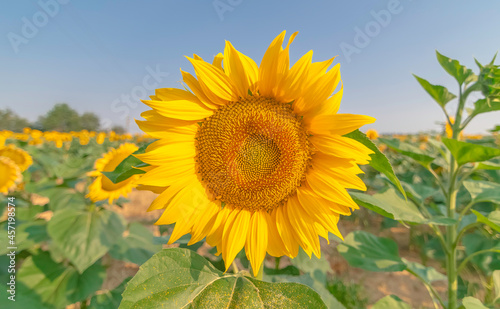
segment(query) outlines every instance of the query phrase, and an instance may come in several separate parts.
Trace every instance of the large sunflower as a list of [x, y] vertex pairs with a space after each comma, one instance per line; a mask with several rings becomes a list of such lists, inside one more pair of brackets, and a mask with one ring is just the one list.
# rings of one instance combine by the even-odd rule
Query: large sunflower
[[16, 186], [22, 179], [22, 175], [19, 167], [12, 159], [8, 157], [0, 156], [0, 193], [7, 194], [11, 190], [13, 190]]
[[110, 204], [121, 196], [127, 196], [136, 185], [136, 181], [139, 176], [135, 175], [121, 182], [115, 184], [101, 173], [114, 171], [117, 166], [127, 157], [138, 149], [138, 147], [131, 143], [124, 143], [118, 149], [113, 148], [94, 163], [95, 170], [89, 173], [87, 175], [97, 177], [89, 187], [89, 192], [86, 197], [90, 198], [94, 202], [108, 199], [109, 204]]
[[296, 257], [300, 245], [309, 255], [320, 256], [319, 235], [328, 240], [328, 231], [341, 237], [337, 224], [340, 215], [348, 215], [358, 207], [347, 192], [346, 188], [365, 190], [365, 184], [355, 175], [362, 173], [357, 164], [369, 163], [371, 151], [357, 141], [343, 136], [365, 124], [375, 122], [373, 117], [337, 113], [342, 95], [342, 88], [332, 95], [341, 82], [339, 64], [328, 70], [333, 61], [312, 62], [312, 51], [308, 52], [289, 69], [289, 47], [297, 33], [292, 34], [286, 47], [282, 48], [285, 31], [270, 44], [258, 68], [253, 60], [236, 50], [230, 42], [226, 42], [224, 53], [216, 55], [212, 64], [206, 62], [196, 55], [188, 59], [194, 67], [196, 77], [181, 70], [184, 82], [191, 91], [172, 88], [158, 89], [150, 101], [142, 101], [153, 109], [142, 114], [146, 121], [136, 121], [141, 129], [158, 140], [150, 145], [144, 154], [135, 156], [153, 167], [138, 180], [141, 185], [155, 187], [161, 192], [149, 209], [166, 209], [156, 224], [176, 224], [170, 239], [170, 244], [189, 232], [192, 236], [190, 243], [198, 242], [204, 238], [222, 254], [227, 269], [243, 247], [256, 274], [266, 255]]

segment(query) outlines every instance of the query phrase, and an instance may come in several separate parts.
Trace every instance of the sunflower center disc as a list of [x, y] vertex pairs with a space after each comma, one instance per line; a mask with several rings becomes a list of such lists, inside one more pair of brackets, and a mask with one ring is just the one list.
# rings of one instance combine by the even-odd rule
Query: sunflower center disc
[[258, 97], [250, 97], [237, 102], [232, 102], [220, 108], [202, 124], [197, 133], [197, 159], [200, 175], [214, 195], [222, 201], [237, 208], [244, 208], [250, 210], [266, 209], [271, 210], [285, 201], [287, 197], [294, 193], [305, 177], [305, 173], [311, 156], [310, 144], [300, 119], [294, 114], [291, 105], [277, 102], [273, 99]]

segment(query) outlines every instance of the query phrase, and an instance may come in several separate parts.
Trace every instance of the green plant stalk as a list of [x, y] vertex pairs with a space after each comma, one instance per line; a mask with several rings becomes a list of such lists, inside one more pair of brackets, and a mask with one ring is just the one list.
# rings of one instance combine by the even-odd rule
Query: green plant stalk
[[478, 226], [479, 226], [483, 225], [479, 222], [474, 222], [462, 228], [462, 229], [458, 234], [454, 243], [454, 247], [457, 247], [462, 237], [465, 233], [467, 231]]
[[239, 269], [235, 261], [234, 260], [232, 264], [233, 268], [233, 272], [236, 273], [234, 274], [239, 273]]
[[[446, 226], [446, 239], [448, 251], [446, 263], [447, 274], [448, 278], [448, 309], [455, 309], [457, 306], [457, 290], [458, 286], [457, 281], [456, 248], [454, 244], [456, 236], [456, 225], [457, 224]], [[453, 189], [449, 197], [448, 204], [448, 218], [454, 218], [456, 203], [457, 190]]]
[[491, 276], [487, 279], [488, 281], [485, 285], [486, 294], [484, 299], [486, 304], [490, 304], [493, 305], [495, 296], [494, 291], [495, 293], [495, 290], [493, 276]]
[[[457, 236], [457, 224], [446, 226], [446, 243], [448, 251], [446, 262], [446, 266], [448, 279], [448, 309], [453, 309], [457, 308], [457, 299], [458, 279], [455, 241]], [[448, 218], [455, 219], [456, 213], [456, 202], [458, 190], [457, 181], [458, 167], [454, 157], [450, 153], [449, 184], [447, 210]], [[452, 139], [457, 140], [460, 132], [460, 127], [462, 115], [465, 104], [465, 99], [462, 92], [462, 85], [459, 83], [459, 102], [454, 123], [452, 127], [453, 132]]]
[[485, 253], [493, 252], [500, 253], [500, 249], [496, 249], [495, 248], [491, 249], [488, 249], [477, 251], [471, 254], [464, 259], [458, 267], [457, 273], [458, 271], [458, 273], [462, 271], [467, 264], [474, 256], [479, 255]]
[[275, 260], [275, 270], [279, 270], [281, 268], [279, 268], [281, 257], [276, 257]]
[[95, 211], [96, 211], [96, 207], [95, 203], [91, 203], [93, 204], [90, 204], [88, 208], [88, 212], [91, 213]]

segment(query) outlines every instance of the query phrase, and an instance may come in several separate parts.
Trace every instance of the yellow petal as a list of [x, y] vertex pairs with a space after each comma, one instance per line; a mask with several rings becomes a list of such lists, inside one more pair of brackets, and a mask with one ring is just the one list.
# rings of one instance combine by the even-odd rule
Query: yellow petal
[[344, 166], [339, 165], [336, 161], [346, 162], [343, 160], [328, 160], [333, 157], [318, 153], [318, 157], [317, 155], [312, 162], [312, 167], [326, 177], [331, 178], [338, 182], [342, 186], [346, 188], [359, 190], [364, 191], [366, 190], [366, 186], [362, 180], [354, 173], [355, 169], [353, 169], [348, 163]]
[[288, 218], [287, 209], [286, 210], [287, 204], [281, 206], [276, 209], [276, 223], [277, 229], [286, 248], [288, 252], [288, 256], [293, 259], [298, 253], [298, 248], [299, 246], [296, 240], [296, 236]]
[[186, 100], [194, 102], [201, 104], [201, 101], [192, 93], [188, 91], [182, 89], [174, 88], [161, 88], [155, 90], [155, 97], [162, 101], [167, 101]]
[[198, 103], [192, 101], [184, 100], [178, 100], [166, 102], [164, 101], [152, 101], [142, 100], [143, 103], [149, 106], [155, 110], [160, 114], [165, 117], [178, 119], [183, 120], [201, 120], [210, 116], [213, 114], [213, 111], [205, 107]]
[[[211, 218], [211, 215], [217, 212], [218, 210], [214, 203], [207, 198], [204, 186], [197, 181], [191, 186], [186, 188], [187, 191], [185, 196], [182, 196], [183, 191], [176, 195], [169, 206], [165, 211], [165, 216], [172, 217], [177, 217], [176, 224], [169, 240], [169, 245], [176, 241], [185, 234], [190, 233], [194, 234], [195, 227], [197, 228], [196, 232], [197, 234], [201, 226], [203, 230], [206, 226], [206, 221], [200, 221], [200, 218]], [[204, 237], [199, 238], [200, 235], [196, 234], [195, 238], [192, 237], [188, 245], [196, 243]], [[171, 206], [173, 210], [168, 214]], [[176, 203], [177, 208], [172, 207]], [[215, 205], [215, 209], [211, 207]], [[178, 213], [179, 209], [181, 214]]]
[[311, 119], [318, 115], [330, 115], [335, 114], [338, 112], [343, 95], [343, 84], [341, 80], [341, 85], [340, 89], [329, 98], [325, 101], [325, 103], [308, 112], [306, 117], [305, 120], [306, 123], [309, 123], [309, 119]]
[[238, 99], [236, 87], [234, 86], [232, 82], [226, 74], [220, 69], [210, 64], [203, 61], [192, 59], [188, 57], [188, 59], [192, 64], [194, 68], [199, 81], [200, 85], [204, 92], [210, 98], [209, 94], [213, 94], [223, 100], [228, 101], [237, 101]]
[[226, 103], [214, 95], [211, 96], [217, 100], [214, 101], [206, 95], [201, 86], [199, 82], [194, 76], [187, 72], [180, 70], [183, 77], [183, 81], [203, 104], [207, 107], [211, 109], [217, 109], [218, 105], [222, 105]]
[[216, 219], [206, 239], [207, 243], [212, 246], [217, 246], [217, 250], [221, 252], [220, 248], [221, 246], [224, 227], [229, 216], [233, 212], [232, 208], [226, 205], [217, 215]]
[[279, 88], [282, 86], [284, 78], [289, 70], [289, 48], [291, 44], [294, 40], [298, 32], [294, 32], [290, 37], [287, 45], [284, 50], [280, 51], [278, 60], [277, 64], [276, 79], [276, 84], [273, 90], [273, 96], [274, 94], [275, 98]]
[[320, 251], [319, 240], [318, 235], [316, 234], [313, 226], [314, 222], [308, 214], [307, 212], [303, 211], [298, 201], [297, 196], [294, 196], [288, 199], [286, 207], [288, 212], [288, 217], [292, 226], [293, 226], [297, 239], [304, 250], [310, 257], [313, 251], [317, 256], [318, 251]]
[[323, 77], [326, 72], [328, 68], [333, 62], [336, 57], [320, 62], [313, 62], [310, 67], [307, 78], [304, 82], [304, 86], [306, 89], [308, 88], [320, 78]]
[[193, 220], [195, 223], [193, 227], [191, 232], [192, 236], [188, 244], [189, 245], [195, 244], [200, 241], [207, 236], [213, 225], [217, 217], [217, 215], [221, 209], [220, 207], [220, 203], [212, 201], [206, 206], [206, 208], [203, 212], [199, 212]]
[[191, 174], [195, 174], [195, 164], [194, 159], [187, 159], [178, 163], [167, 164], [157, 167], [143, 175], [139, 178], [138, 182], [139, 184], [157, 186], [170, 186], [174, 183], [181, 177], [187, 176]]
[[[169, 137], [169, 132], [186, 133], [196, 134], [197, 129], [198, 125], [173, 127], [169, 125], [160, 124], [156, 122], [135, 120], [137, 124], [141, 130], [149, 135], [154, 138], [161, 139]], [[168, 118], [162, 117], [166, 119]]]
[[223, 241], [222, 254], [226, 269], [227, 270], [232, 263], [237, 254], [242, 250], [244, 246], [246, 241], [250, 223], [251, 213], [244, 209], [240, 210], [233, 210], [233, 211], [228, 218], [224, 227], [223, 236]]
[[182, 236], [190, 232], [192, 227], [195, 223], [195, 221], [191, 219], [196, 216], [198, 212], [205, 212], [207, 205], [209, 205], [211, 201], [207, 197], [205, 193], [205, 189], [199, 181], [195, 180], [188, 183], [171, 199], [162, 215], [156, 224], [169, 224], [176, 223], [176, 226], [179, 225], [178, 231], [170, 236], [169, 243], [172, 243]]
[[330, 207], [326, 204], [324, 199], [320, 197], [315, 194], [308, 188], [301, 187], [297, 191], [297, 197], [300, 205], [309, 215], [312, 219], [323, 227], [328, 231], [336, 235], [340, 235], [339, 228], [338, 230], [337, 224], [339, 216], [332, 211]]
[[276, 95], [277, 99], [283, 102], [290, 102], [296, 99], [301, 95], [304, 84], [303, 83], [307, 76], [312, 59], [313, 51], [309, 51], [298, 60], [286, 74], [278, 93]]
[[340, 65], [338, 64], [325, 74], [320, 77], [309, 87], [303, 89], [303, 97], [297, 100], [294, 104], [295, 108], [300, 111], [301, 114], [305, 114], [311, 111], [315, 111], [320, 108], [331, 95], [337, 87], [340, 80]]
[[273, 88], [276, 86], [278, 61], [286, 31], [282, 31], [273, 41], [268, 48], [264, 55], [259, 68], [259, 91], [262, 96], [271, 96]]
[[135, 188], [138, 190], [143, 191], [150, 191], [154, 193], [159, 194], [163, 193], [167, 188], [167, 187], [148, 186], [143, 185], [139, 185]]
[[193, 158], [196, 156], [196, 149], [195, 147], [194, 136], [192, 141], [178, 141], [173, 143], [171, 142], [163, 146], [157, 148], [151, 151], [147, 151], [146, 153], [133, 155], [138, 159], [148, 164], [155, 165], [161, 165], [171, 163], [175, 163]]
[[350, 138], [345, 137], [337, 135], [315, 135], [310, 137], [309, 141], [320, 151], [327, 154], [341, 158], [347, 158], [353, 160], [358, 164], [368, 164], [370, 159], [370, 154], [374, 152], [372, 151], [362, 144]]
[[[149, 211], [166, 208], [171, 199], [182, 189], [188, 184], [196, 180], [196, 174], [190, 174], [190, 175], [180, 178], [173, 184], [164, 190], [151, 204], [148, 209]], [[159, 224], [164, 224], [163, 222]]]
[[224, 71], [223, 67], [222, 66], [222, 62], [224, 58], [224, 57], [222, 53], [218, 53], [214, 58], [212, 65]]
[[309, 130], [314, 134], [329, 134], [344, 135], [358, 129], [362, 126], [371, 123], [375, 122], [375, 118], [369, 116], [349, 114], [334, 114], [332, 115], [322, 115], [312, 118], [310, 123]]
[[280, 257], [284, 255], [289, 255], [289, 254], [277, 229], [276, 220], [276, 211], [274, 211], [270, 214], [264, 212], [264, 216], [267, 221], [268, 231], [268, 243], [267, 252], [272, 256], [276, 257]]
[[255, 211], [252, 215], [250, 222], [249, 230], [246, 243], [245, 250], [248, 258], [252, 266], [254, 276], [258, 276], [257, 275], [260, 269], [261, 265], [264, 260], [266, 255], [266, 251], [268, 244], [268, 236], [269, 238], [267, 222], [264, 211]]
[[139, 126], [145, 126], [142, 130], [146, 132], [150, 130], [155, 132], [159, 134], [158, 130], [162, 130], [174, 133], [196, 133], [199, 126], [197, 123], [197, 120], [193, 120], [189, 121], [165, 117], [160, 114], [154, 110], [149, 110], [140, 114], [147, 121], [140, 121], [136, 120]]
[[311, 169], [307, 174], [306, 179], [309, 186], [315, 193], [324, 198], [330, 201], [356, 209], [359, 208], [347, 192], [335, 179], [329, 178], [323, 174], [313, 169]]
[[255, 62], [250, 58], [236, 50], [228, 40], [226, 44], [224, 52], [224, 62], [225, 72], [233, 82], [237, 89], [238, 95], [241, 97], [246, 97], [249, 90], [254, 89], [258, 76], [258, 68]]

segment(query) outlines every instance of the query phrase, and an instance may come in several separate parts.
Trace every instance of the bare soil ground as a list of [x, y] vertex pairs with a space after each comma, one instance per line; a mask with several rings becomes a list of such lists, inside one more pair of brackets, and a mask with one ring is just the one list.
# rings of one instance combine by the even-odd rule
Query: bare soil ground
[[[328, 245], [325, 241], [322, 245], [322, 252], [330, 263], [334, 275], [346, 282], [361, 284], [367, 293], [369, 304], [373, 304], [382, 297], [392, 294], [396, 295], [405, 301], [411, 304], [413, 308], [434, 308], [428, 292], [420, 281], [405, 271], [389, 273], [381, 272], [370, 272], [352, 267], [340, 256], [335, 248], [336, 244], [332, 242]], [[340, 220], [339, 227], [344, 236], [354, 230], [364, 229], [377, 235], [392, 238], [398, 243], [401, 256], [411, 261], [421, 262], [418, 253], [409, 249], [409, 230], [403, 227], [396, 227], [380, 232], [379, 222], [370, 222], [368, 229], [355, 221]], [[130, 222], [137, 221], [146, 224], [151, 224], [161, 215], [161, 211], [145, 212], [157, 195], [153, 193], [144, 191], [134, 191], [129, 196], [130, 202], [125, 204], [122, 208], [116, 206], [115, 210], [119, 212]], [[114, 262], [108, 270], [108, 277], [102, 289], [111, 289], [118, 285], [124, 279], [135, 274], [139, 268], [133, 263]], [[436, 290], [446, 299], [446, 282], [438, 282], [435, 286]], [[438, 264], [430, 262], [430, 265], [443, 272], [443, 268]], [[151, 225], [151, 229], [158, 236], [160, 231], [157, 226]], [[273, 267], [274, 260], [270, 257], [267, 262], [269, 267]], [[286, 265], [286, 257], [281, 262]], [[203, 247], [199, 250], [207, 250]]]

